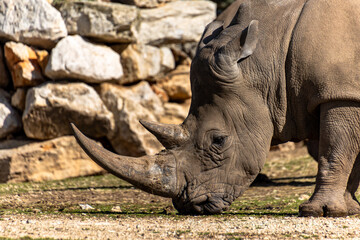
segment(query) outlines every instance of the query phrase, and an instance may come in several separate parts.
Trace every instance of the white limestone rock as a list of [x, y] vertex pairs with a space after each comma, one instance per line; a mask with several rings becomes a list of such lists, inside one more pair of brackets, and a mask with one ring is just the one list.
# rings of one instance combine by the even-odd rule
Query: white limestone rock
[[77, 143], [74, 137], [70, 136], [62, 137], [47, 141], [41, 142], [12, 140], [0, 142], [0, 183], [13, 182], [59, 180], [68, 178], [92, 175], [106, 172], [89, 158]]
[[4, 138], [20, 129], [22, 125], [21, 123], [21, 119], [17, 111], [11, 106], [10, 101], [10, 95], [6, 92], [4, 90], [0, 89], [0, 138]]
[[58, 11], [45, 0], [0, 0], [0, 39], [19, 41], [29, 45], [32, 45], [48, 49], [52, 48], [59, 39], [65, 37], [67, 34], [67, 29], [59, 11]]
[[168, 74], [164, 80], [160, 83], [159, 84], [160, 87], [164, 89], [167, 94], [172, 101], [184, 101], [190, 98], [191, 98], [191, 94], [190, 73], [190, 66], [188, 65], [179, 65], [176, 69]]
[[139, 122], [140, 119], [153, 121], [157, 121], [159, 116], [164, 115], [164, 111], [161, 100], [159, 98], [151, 89], [151, 88], [147, 82], [142, 82], [132, 87], [125, 87], [113, 84], [106, 83], [101, 85], [99, 92], [100, 95], [107, 107], [114, 115], [116, 124], [116, 129], [112, 135], [107, 136], [116, 152], [124, 155], [139, 156], [147, 154], [154, 154], [158, 152], [162, 149], [161, 145], [152, 134], [149, 133]]
[[26, 98], [26, 104], [22, 119], [25, 133], [29, 138], [40, 139], [44, 140], [72, 134], [72, 131], [69, 124], [73, 121], [83, 132], [92, 137], [103, 137], [113, 131], [114, 127], [114, 121], [112, 113], [107, 109], [96, 92], [93, 88], [83, 83], [47, 83], [28, 90]]
[[192, 101], [188, 100], [183, 103], [178, 103], [170, 102], [164, 103], [165, 115], [161, 117], [160, 122], [168, 124], [182, 124], [188, 115], [191, 102]]
[[210, 1], [174, 1], [153, 9], [141, 9], [140, 14], [138, 32], [138, 42], [147, 44], [156, 45], [167, 43], [174, 43], [195, 42], [199, 41], [205, 27], [209, 23], [216, 17], [216, 4]]
[[59, 9], [65, 21], [68, 32], [73, 35], [75, 34], [96, 39], [105, 42], [114, 42], [125, 43], [134, 42], [136, 39], [136, 31], [135, 27], [137, 22], [138, 14], [138, 9], [135, 7], [122, 4], [99, 2], [66, 2]]
[[140, 44], [129, 44], [121, 53], [121, 59], [122, 65], [124, 69], [124, 75], [120, 82], [122, 84], [135, 82], [139, 80], [153, 80], [171, 70], [175, 68], [175, 60], [170, 49], [165, 47], [159, 48], [153, 46]]
[[52, 51], [51, 55], [45, 70], [45, 75], [52, 79], [79, 79], [89, 83], [100, 83], [106, 81], [116, 80], [119, 81], [123, 74], [122, 66], [120, 60], [120, 55], [107, 46], [93, 44], [87, 41], [80, 36], [76, 35], [77, 36], [69, 36], [61, 40]]

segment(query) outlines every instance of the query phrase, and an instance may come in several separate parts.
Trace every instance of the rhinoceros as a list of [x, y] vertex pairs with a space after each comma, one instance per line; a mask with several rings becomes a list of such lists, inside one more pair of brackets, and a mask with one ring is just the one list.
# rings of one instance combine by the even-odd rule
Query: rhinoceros
[[360, 213], [360, 206], [355, 196], [360, 179], [360, 0], [238, 0], [207, 26], [199, 43], [196, 55], [192, 62], [190, 75], [192, 94], [192, 101], [187, 118], [181, 125], [169, 125], [140, 121], [158, 140], [166, 149], [155, 155], [136, 158], [118, 155], [101, 148], [92, 140], [86, 137], [74, 126], [74, 134], [82, 147], [93, 160], [113, 174], [148, 192], [173, 199], [174, 207], [182, 214], [216, 214], [223, 211], [248, 188], [262, 168], [271, 145], [292, 141], [308, 140], [310, 153], [319, 162], [315, 190], [311, 198], [299, 207], [299, 216], [341, 216]]

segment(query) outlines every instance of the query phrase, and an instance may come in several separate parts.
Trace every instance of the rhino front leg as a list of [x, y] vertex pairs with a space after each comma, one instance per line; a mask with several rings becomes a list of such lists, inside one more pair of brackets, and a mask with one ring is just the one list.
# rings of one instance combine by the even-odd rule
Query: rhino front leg
[[[360, 213], [360, 204], [356, 198], [355, 194], [358, 188], [360, 181], [360, 154], [359, 154], [353, 167], [348, 182], [347, 188], [345, 192], [345, 202], [348, 210], [348, 214], [351, 215]], [[312, 139], [307, 142], [307, 146], [309, 154], [314, 158], [314, 160], [318, 161], [319, 153], [319, 140], [317, 139]]]
[[345, 199], [347, 206], [349, 215], [358, 214], [360, 213], [360, 205], [357, 199], [356, 198], [355, 194], [358, 188], [360, 181], [360, 155], [357, 156], [359, 157], [357, 157], [351, 173], [349, 179], [346, 192], [345, 193]]
[[354, 194], [358, 186], [359, 178], [357, 168], [359, 165], [358, 161], [354, 164], [360, 150], [360, 104], [353, 102], [334, 102], [321, 105], [319, 150], [318, 161], [318, 170], [315, 191], [309, 201], [304, 203], [300, 207], [300, 216], [344, 216], [356, 213], [359, 208], [357, 201], [354, 198]]

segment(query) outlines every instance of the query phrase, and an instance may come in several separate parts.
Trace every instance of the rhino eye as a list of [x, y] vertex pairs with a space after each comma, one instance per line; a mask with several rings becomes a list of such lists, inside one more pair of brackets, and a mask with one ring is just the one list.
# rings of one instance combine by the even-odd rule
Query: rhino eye
[[224, 136], [217, 135], [213, 136], [212, 143], [212, 144], [218, 147], [223, 147], [226, 141], [226, 138], [228, 137]]

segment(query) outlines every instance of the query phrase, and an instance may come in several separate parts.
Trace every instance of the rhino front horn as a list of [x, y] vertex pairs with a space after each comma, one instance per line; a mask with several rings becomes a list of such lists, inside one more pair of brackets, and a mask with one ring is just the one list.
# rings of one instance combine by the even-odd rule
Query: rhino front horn
[[111, 152], [101, 147], [94, 141], [86, 137], [75, 125], [71, 123], [74, 134], [79, 144], [89, 156], [92, 159], [99, 165], [114, 175], [149, 193], [171, 198], [177, 195], [176, 186], [176, 164], [174, 156], [169, 152], [151, 156], [146, 156], [137, 158], [118, 155]]

